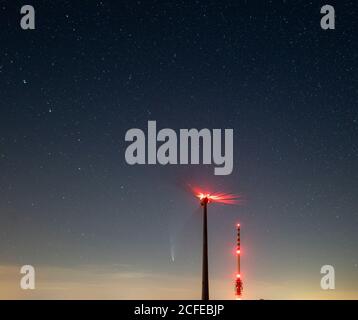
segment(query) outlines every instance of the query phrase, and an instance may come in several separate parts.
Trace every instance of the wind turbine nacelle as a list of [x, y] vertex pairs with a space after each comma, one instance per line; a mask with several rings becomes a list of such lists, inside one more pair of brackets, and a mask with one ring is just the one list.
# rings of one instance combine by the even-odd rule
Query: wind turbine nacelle
[[209, 197], [204, 197], [200, 199], [201, 206], [203, 206], [208, 203], [209, 203]]

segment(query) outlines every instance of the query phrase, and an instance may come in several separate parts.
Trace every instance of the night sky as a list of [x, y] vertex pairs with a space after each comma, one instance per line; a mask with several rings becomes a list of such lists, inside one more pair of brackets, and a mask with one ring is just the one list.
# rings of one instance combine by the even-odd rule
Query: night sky
[[[245, 299], [293, 299], [358, 298], [358, 73], [358, 5], [357, 1], [118, 1], [7, 1], [0, 5], [0, 298], [42, 298], [179, 299], [201, 298], [201, 214], [199, 202], [189, 191], [188, 184], [215, 191], [239, 193], [246, 200], [240, 205], [209, 204], [209, 267], [212, 298], [234, 299], [236, 222], [242, 225], [242, 272]], [[126, 148], [125, 133], [133, 127], [146, 131], [148, 120], [156, 120], [158, 128], [234, 129], [234, 170], [230, 176], [214, 176], [212, 165], [127, 165], [124, 155]], [[20, 267], [26, 263], [36, 268], [36, 291], [24, 291], [19, 289]], [[336, 6], [336, 29], [324, 31], [320, 28], [321, 6], [327, 3]], [[34, 5], [36, 12], [36, 29], [24, 31], [20, 26], [20, 7], [25, 4]], [[320, 286], [322, 265], [333, 265], [336, 273], [336, 290], [323, 291]]]

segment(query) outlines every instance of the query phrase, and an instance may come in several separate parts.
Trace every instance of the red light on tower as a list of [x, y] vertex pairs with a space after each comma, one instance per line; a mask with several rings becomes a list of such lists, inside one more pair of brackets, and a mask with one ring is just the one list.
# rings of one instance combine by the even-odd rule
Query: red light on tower
[[236, 250], [237, 256], [237, 271], [235, 285], [236, 300], [241, 300], [242, 293], [243, 291], [243, 283], [241, 278], [240, 263], [241, 244], [240, 241], [241, 241], [240, 236], [240, 225], [239, 223], [235, 226], [237, 226], [237, 246]]
[[227, 193], [209, 193], [196, 190], [193, 191], [197, 194], [196, 195], [201, 201], [205, 199], [209, 203], [215, 202], [217, 203], [230, 204], [234, 205], [235, 204], [239, 204], [242, 202], [240, 198], [242, 198], [238, 195]]

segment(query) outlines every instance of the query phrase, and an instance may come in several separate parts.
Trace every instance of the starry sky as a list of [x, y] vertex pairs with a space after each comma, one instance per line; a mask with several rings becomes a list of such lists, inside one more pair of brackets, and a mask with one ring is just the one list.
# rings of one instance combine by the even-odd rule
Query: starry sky
[[[358, 5], [356, 1], [225, 1], [81, 1], [30, 1], [36, 11], [36, 29], [25, 31], [19, 28], [21, 1], [1, 1], [0, 11], [0, 298], [109, 299], [200, 299], [201, 285], [201, 213], [198, 201], [186, 186], [192, 184], [210, 190], [241, 194], [246, 200], [238, 206], [213, 204], [209, 206], [209, 264], [211, 297], [218, 299], [234, 299], [236, 222], [242, 225], [242, 273], [244, 284], [244, 299], [358, 299], [358, 115], [357, 111], [358, 95]], [[234, 170], [230, 176], [215, 176], [211, 165], [146, 166], [129, 166], [125, 160], [125, 133], [132, 128], [146, 129], [148, 120], [156, 120], [158, 128], [234, 128]], [[19, 270], [24, 263], [36, 267], [36, 289], [30, 292], [19, 289]], [[327, 3], [334, 5], [337, 17], [335, 30], [323, 31], [320, 26], [320, 7]], [[336, 290], [321, 291], [321, 267], [328, 264], [336, 269]]]

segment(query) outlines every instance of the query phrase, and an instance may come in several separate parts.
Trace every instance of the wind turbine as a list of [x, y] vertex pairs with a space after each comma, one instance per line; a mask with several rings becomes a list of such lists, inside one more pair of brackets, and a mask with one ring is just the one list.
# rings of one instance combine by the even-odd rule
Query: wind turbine
[[200, 201], [200, 204], [203, 208], [203, 240], [202, 263], [202, 300], [209, 300], [209, 283], [208, 260], [208, 237], [207, 218], [207, 214], [208, 204], [216, 202], [217, 203], [231, 204], [235, 204], [239, 203], [239, 196], [231, 194], [222, 193], [218, 193], [214, 194], [203, 192], [196, 192], [196, 197], [198, 197]]

